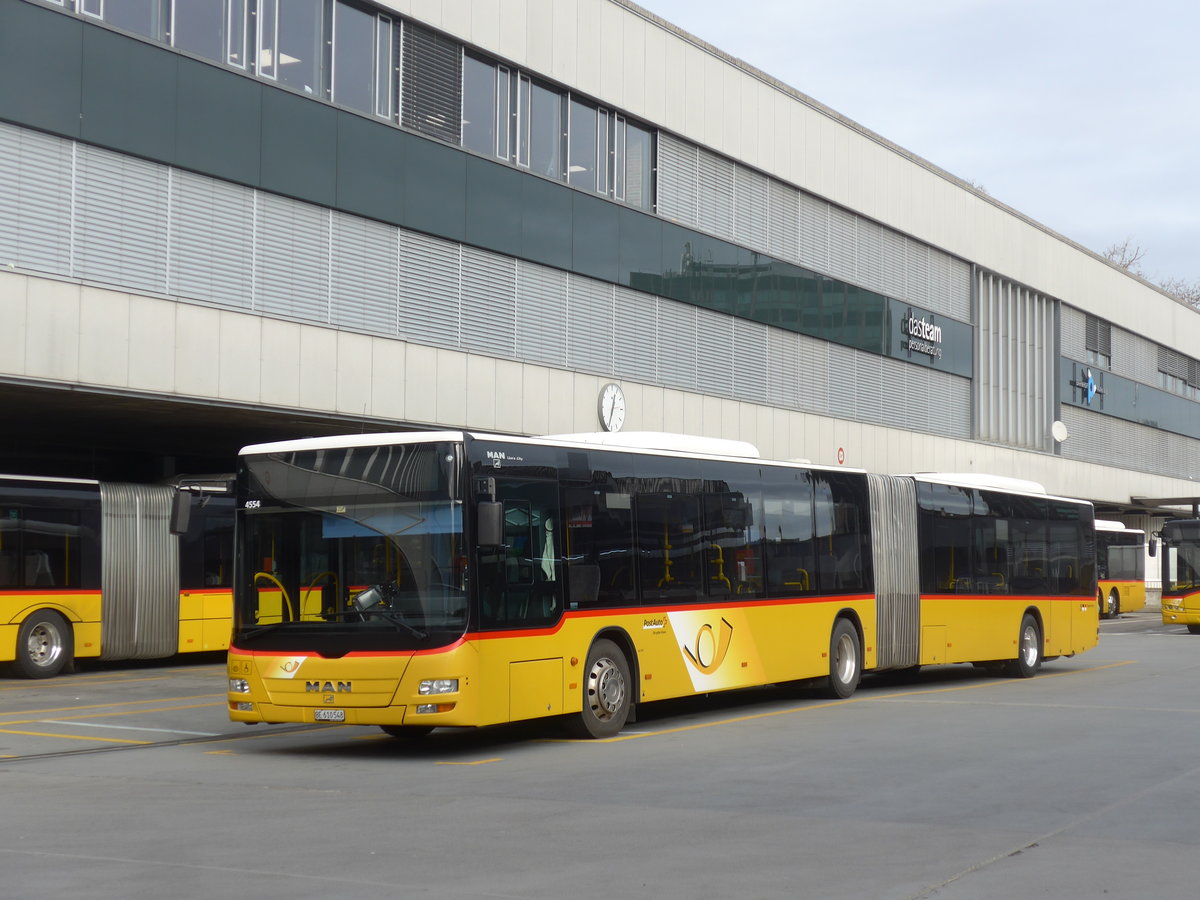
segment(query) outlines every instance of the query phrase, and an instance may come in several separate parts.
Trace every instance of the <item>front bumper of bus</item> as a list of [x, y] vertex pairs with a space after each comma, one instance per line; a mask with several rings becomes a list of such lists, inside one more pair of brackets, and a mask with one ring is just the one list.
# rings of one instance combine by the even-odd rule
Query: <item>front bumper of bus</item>
[[1187, 597], [1163, 597], [1161, 601], [1161, 613], [1163, 623], [1167, 625], [1200, 625], [1200, 596], [1191, 596]]
[[477, 724], [478, 718], [470, 688], [474, 674], [470, 664], [475, 654], [460, 650], [446, 654], [328, 659], [267, 654], [244, 655], [231, 652], [228, 665], [229, 686], [228, 705], [230, 720], [248, 723], [280, 723], [447, 727]]

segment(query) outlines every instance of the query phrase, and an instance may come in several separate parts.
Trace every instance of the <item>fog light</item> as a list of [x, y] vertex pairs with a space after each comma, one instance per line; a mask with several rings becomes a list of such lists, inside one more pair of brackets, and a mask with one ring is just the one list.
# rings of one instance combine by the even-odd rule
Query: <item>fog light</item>
[[453, 679], [434, 679], [421, 681], [419, 685], [419, 694], [423, 695], [438, 694], [457, 693], [459, 689], [459, 680], [455, 678]]
[[253, 712], [254, 704], [250, 702], [239, 702], [235, 704], [236, 711]]
[[229, 678], [229, 693], [250, 693], [250, 688], [249, 684], [246, 679], [234, 678]]
[[420, 704], [416, 706], [416, 712], [419, 714], [435, 713], [437, 710], [437, 704]]

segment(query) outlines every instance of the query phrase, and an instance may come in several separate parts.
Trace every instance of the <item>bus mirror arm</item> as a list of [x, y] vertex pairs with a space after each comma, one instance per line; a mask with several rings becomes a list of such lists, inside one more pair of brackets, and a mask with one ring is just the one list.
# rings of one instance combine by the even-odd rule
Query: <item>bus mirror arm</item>
[[477, 505], [476, 542], [480, 547], [498, 547], [503, 545], [503, 519], [504, 513], [503, 502], [491, 500], [489, 501], [479, 501]]

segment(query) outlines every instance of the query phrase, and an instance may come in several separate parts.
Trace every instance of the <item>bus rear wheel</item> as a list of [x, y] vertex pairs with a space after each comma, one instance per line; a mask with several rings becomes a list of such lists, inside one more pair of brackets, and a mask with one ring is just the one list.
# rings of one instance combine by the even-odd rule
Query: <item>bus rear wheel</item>
[[1193, 635], [1200, 634], [1200, 625], [1190, 624], [1186, 626], [1188, 632]]
[[18, 672], [28, 678], [47, 678], [56, 676], [67, 668], [73, 657], [73, 635], [70, 624], [58, 613], [48, 610], [39, 610], [25, 619], [18, 632], [15, 664]]
[[1110, 592], [1106, 603], [1104, 607], [1105, 618], [1115, 618], [1119, 616], [1120, 610], [1120, 603], [1118, 591], [1114, 587]]
[[855, 691], [862, 676], [862, 653], [857, 630], [849, 620], [842, 618], [835, 623], [830, 642], [829, 659], [830, 671], [827, 682], [828, 691], [834, 698], [844, 699], [850, 697]]
[[1043, 646], [1041, 629], [1036, 617], [1027, 612], [1023, 617], [1020, 627], [1018, 645], [1018, 657], [1014, 660], [1009, 660], [1005, 667], [1006, 673], [1014, 677], [1032, 677], [1039, 671], [1043, 660]]
[[614, 736], [623, 728], [629, 716], [632, 702], [630, 666], [623, 651], [612, 641], [603, 638], [594, 643], [588, 655], [584, 673], [583, 707], [578, 716], [567, 721], [568, 733], [581, 738], [602, 738]]

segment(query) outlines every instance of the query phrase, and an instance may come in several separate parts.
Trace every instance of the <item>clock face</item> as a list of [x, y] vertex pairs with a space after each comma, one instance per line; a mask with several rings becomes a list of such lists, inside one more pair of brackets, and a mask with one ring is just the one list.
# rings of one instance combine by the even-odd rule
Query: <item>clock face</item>
[[626, 411], [624, 394], [620, 386], [614, 383], [609, 383], [602, 388], [599, 397], [598, 411], [601, 424], [606, 431], [613, 432], [619, 431], [624, 422]]

